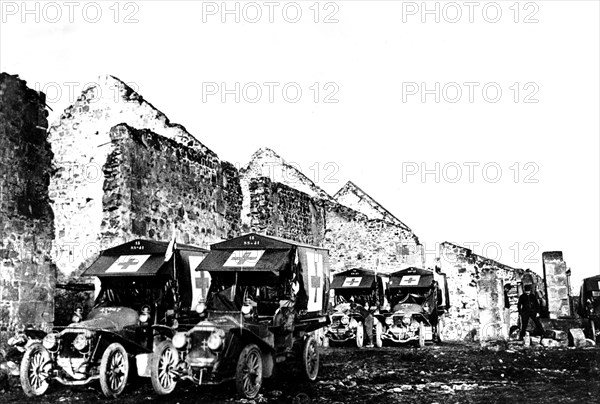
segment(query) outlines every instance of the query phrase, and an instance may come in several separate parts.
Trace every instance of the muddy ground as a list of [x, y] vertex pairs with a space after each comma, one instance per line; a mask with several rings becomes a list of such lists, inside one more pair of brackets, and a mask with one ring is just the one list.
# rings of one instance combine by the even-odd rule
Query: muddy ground
[[[600, 403], [600, 348], [562, 348], [558, 349], [507, 347], [482, 348], [476, 345], [444, 344], [421, 349], [402, 347], [359, 349], [348, 347], [322, 349], [319, 379], [315, 384], [299, 382], [296, 374], [286, 369], [280, 369], [278, 376], [265, 382], [257, 403], [473, 403]], [[232, 383], [215, 386], [196, 387], [182, 382], [173, 395], [161, 398], [154, 394], [149, 382], [142, 380], [132, 384], [116, 402], [125, 404], [143, 402], [194, 403], [249, 402], [235, 398], [235, 388]], [[0, 394], [0, 403], [34, 402], [39, 403], [76, 403], [107, 402], [96, 387], [65, 388], [54, 384], [44, 397], [35, 400], [27, 399], [17, 385]]]

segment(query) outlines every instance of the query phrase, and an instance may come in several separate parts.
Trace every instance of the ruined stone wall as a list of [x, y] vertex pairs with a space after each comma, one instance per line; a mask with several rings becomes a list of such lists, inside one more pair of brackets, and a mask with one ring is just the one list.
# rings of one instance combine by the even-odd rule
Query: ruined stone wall
[[180, 144], [176, 141], [162, 137], [149, 130], [138, 130], [122, 123], [111, 129], [110, 134], [113, 150], [109, 155], [104, 170], [105, 176], [102, 226], [99, 230], [107, 244], [116, 245], [135, 238], [153, 239], [165, 241], [171, 239], [173, 226], [179, 242], [207, 247], [211, 244], [239, 235], [241, 200], [241, 191], [235, 168], [229, 164], [220, 162], [215, 156]]
[[[535, 292], [543, 295], [542, 279], [533, 272], [507, 266], [484, 257], [473, 254], [471, 250], [445, 241], [440, 246], [440, 253], [438, 261], [438, 269], [447, 276], [451, 306], [443, 320], [443, 336], [448, 340], [461, 340], [474, 338], [482, 341], [507, 338], [510, 326], [517, 325], [518, 314], [516, 305], [518, 297], [522, 290], [520, 284], [532, 284]], [[512, 286], [509, 293], [509, 300], [510, 308], [505, 310], [504, 286], [508, 284]]]
[[250, 231], [281, 237], [309, 244], [322, 246], [325, 230], [325, 217], [322, 201], [310, 197], [304, 193], [281, 183], [273, 182], [267, 177], [260, 177], [249, 180], [248, 187], [248, 192], [250, 223]]
[[0, 76], [0, 347], [12, 333], [16, 325], [28, 325], [48, 329], [54, 320], [53, 300], [56, 281], [55, 268], [51, 261], [50, 252], [54, 235], [53, 215], [48, 196], [48, 183], [51, 170], [52, 153], [47, 138], [47, 112], [45, 108], [45, 95], [28, 88], [26, 82], [3, 72]]
[[[131, 234], [144, 234], [143, 222], [147, 217], [141, 213], [132, 216], [137, 227], [134, 232], [130, 227], [119, 228], [114, 217], [105, 218], [105, 204], [111, 205], [111, 209], [120, 210], [119, 215], [124, 217], [124, 207], [116, 207], [117, 193], [109, 177], [118, 175], [123, 168], [108, 159], [114, 151], [114, 144], [110, 136], [111, 128], [123, 122], [134, 128], [146, 129], [203, 154], [204, 162], [200, 171], [191, 174], [190, 178], [203, 177], [216, 180], [222, 176], [222, 164], [215, 153], [205, 147], [180, 125], [170, 123], [168, 118], [130, 88], [114, 77], [106, 76], [84, 91], [74, 104], [65, 110], [58, 121], [53, 124], [49, 131], [49, 137], [55, 157], [54, 162], [57, 170], [50, 183], [50, 196], [55, 216], [54, 220], [56, 239], [53, 251], [61, 280], [66, 280], [77, 270], [83, 269], [94, 260], [99, 250], [111, 247], [116, 240], [121, 240]], [[165, 230], [159, 218], [153, 231], [156, 237], [165, 235]], [[133, 203], [151, 204], [150, 200], [139, 201], [140, 197], [137, 193]], [[235, 210], [229, 213], [229, 220], [235, 221]], [[120, 224], [127, 226], [135, 224], [124, 219]], [[124, 203], [130, 195], [120, 194]], [[109, 232], [105, 235], [101, 235], [101, 227]], [[138, 212], [152, 205], [143, 205]], [[145, 231], [148, 235], [150, 229], [147, 225]], [[110, 180], [105, 184], [105, 174]], [[157, 164], [156, 169], [160, 170], [161, 166]]]
[[406, 230], [410, 231], [410, 228], [407, 226], [365, 192], [352, 182], [348, 181], [334, 196], [335, 201], [360, 212], [364, 214], [371, 219], [380, 219], [390, 223], [392, 223]]
[[422, 247], [417, 238], [411, 231], [392, 223], [376, 219], [369, 219], [363, 214], [336, 203], [328, 203], [326, 221], [327, 227], [324, 247], [329, 248], [332, 265], [332, 270], [337, 271], [358, 267], [376, 270], [383, 273], [388, 273], [396, 271], [412, 266], [423, 268], [425, 265]]
[[361, 213], [337, 203], [316, 198], [283, 184], [273, 182], [266, 177], [248, 179], [249, 230], [291, 239], [324, 247], [329, 249], [331, 269], [335, 271], [359, 267], [377, 270], [381, 272], [391, 272], [411, 266], [424, 267], [422, 248], [414, 234], [394, 224], [381, 220], [373, 220]]
[[549, 300], [548, 311], [550, 319], [556, 319], [560, 317], [568, 317], [573, 315], [570, 303], [570, 295], [569, 282], [567, 274], [567, 266], [560, 251], [544, 252], [542, 256], [544, 276], [546, 284], [545, 284]]

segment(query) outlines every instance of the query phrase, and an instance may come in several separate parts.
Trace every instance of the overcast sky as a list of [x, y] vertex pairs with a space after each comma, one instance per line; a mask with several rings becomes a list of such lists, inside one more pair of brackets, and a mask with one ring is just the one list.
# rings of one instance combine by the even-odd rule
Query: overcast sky
[[96, 81], [99, 75], [111, 74], [132, 85], [150, 102], [224, 159], [243, 166], [258, 147], [269, 147], [297, 166], [327, 192], [333, 194], [350, 179], [413, 229], [428, 250], [428, 261], [435, 256], [436, 244], [446, 240], [473, 247], [474, 252], [510, 265], [542, 272], [541, 252], [561, 249], [575, 280], [600, 273], [599, 250], [599, 108], [599, 5], [598, 1], [476, 2], [427, 2], [428, 15], [421, 2], [381, 1], [227, 2], [228, 15], [220, 2], [183, 1], [89, 2], [28, 2], [28, 14], [20, 2], [1, 1], [0, 70], [25, 78], [30, 87], [47, 91], [52, 121], [73, 101], [69, 88], [79, 93], [87, 83]]

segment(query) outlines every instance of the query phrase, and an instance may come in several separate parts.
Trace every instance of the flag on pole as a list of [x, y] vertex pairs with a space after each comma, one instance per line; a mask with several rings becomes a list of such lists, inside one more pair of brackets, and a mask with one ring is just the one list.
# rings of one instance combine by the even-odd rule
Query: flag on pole
[[175, 238], [176, 238], [175, 233], [175, 228], [173, 228], [172, 234], [172, 238], [167, 248], [164, 261], [166, 262], [170, 260], [176, 247], [176, 243]]

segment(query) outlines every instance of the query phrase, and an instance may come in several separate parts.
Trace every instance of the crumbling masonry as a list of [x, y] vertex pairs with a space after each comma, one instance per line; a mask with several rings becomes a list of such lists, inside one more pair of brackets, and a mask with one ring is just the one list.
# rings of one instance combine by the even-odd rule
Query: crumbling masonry
[[56, 281], [56, 269], [51, 259], [50, 253], [54, 236], [53, 215], [48, 196], [48, 185], [51, 172], [52, 153], [47, 138], [47, 114], [44, 95], [28, 88], [26, 82], [3, 72], [0, 77], [0, 344], [4, 341], [16, 326], [20, 324], [46, 328], [54, 322], [54, 288]]

